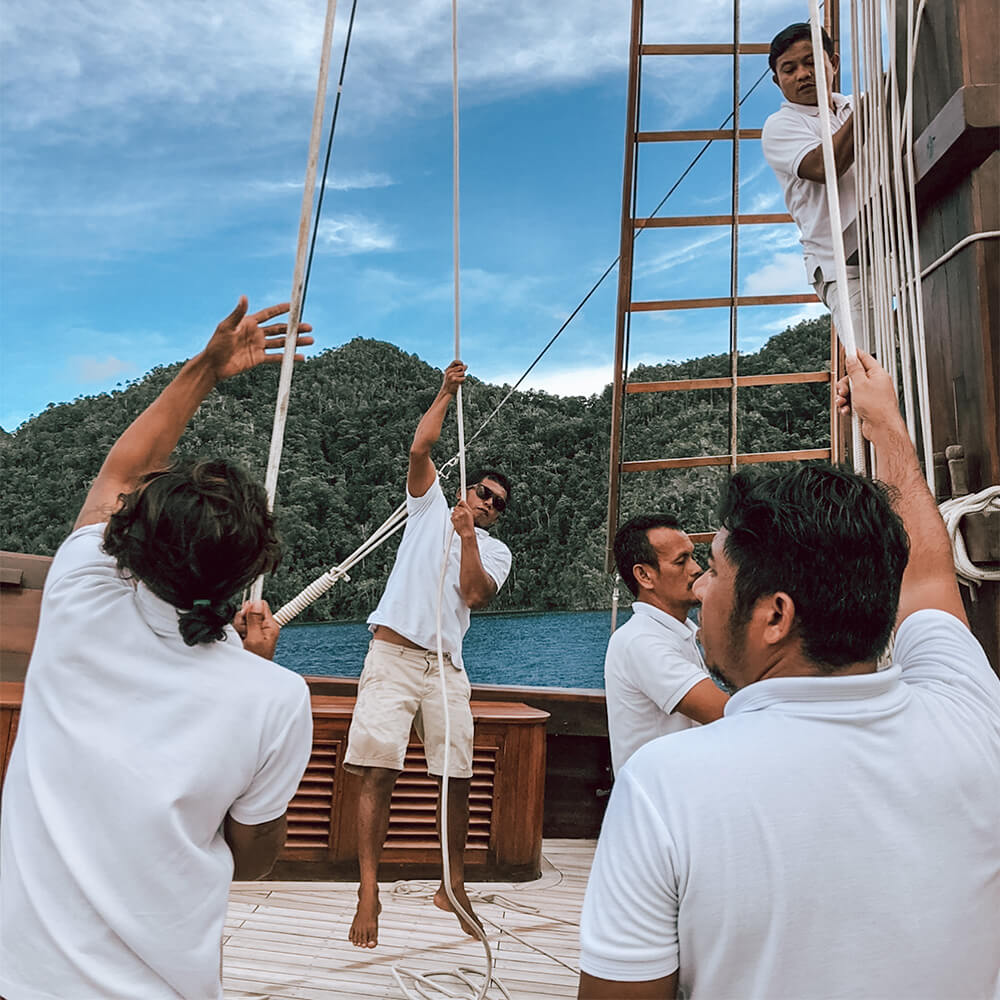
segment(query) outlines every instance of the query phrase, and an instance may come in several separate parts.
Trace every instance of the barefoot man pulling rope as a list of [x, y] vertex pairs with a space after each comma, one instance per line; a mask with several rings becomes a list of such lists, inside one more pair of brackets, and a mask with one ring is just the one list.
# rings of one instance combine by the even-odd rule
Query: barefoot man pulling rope
[[[464, 887], [464, 849], [468, 829], [473, 737], [469, 682], [462, 663], [462, 640], [470, 621], [470, 610], [487, 606], [505, 581], [512, 563], [508, 547], [488, 534], [511, 500], [511, 484], [504, 474], [490, 469], [471, 476], [465, 495], [450, 512], [430, 452], [440, 436], [445, 415], [465, 377], [466, 365], [456, 360], [447, 367], [441, 389], [418, 424], [410, 450], [407, 480], [407, 523], [393, 569], [380, 602], [367, 621], [373, 636], [362, 672], [344, 767], [363, 777], [358, 812], [360, 882], [358, 907], [348, 937], [355, 946], [372, 948], [378, 944], [378, 866], [389, 823], [391, 792], [402, 768], [412, 723], [424, 743], [429, 773], [440, 780], [443, 771], [444, 725], [437, 653], [437, 582], [446, 539], [454, 526], [444, 592], [441, 625], [451, 723], [447, 830], [451, 888], [463, 909], [473, 912]], [[433, 900], [441, 909], [452, 910], [443, 882]]]

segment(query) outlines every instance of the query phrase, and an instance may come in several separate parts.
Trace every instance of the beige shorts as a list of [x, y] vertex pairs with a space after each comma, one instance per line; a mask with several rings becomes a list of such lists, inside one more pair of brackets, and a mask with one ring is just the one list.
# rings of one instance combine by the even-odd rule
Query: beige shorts
[[[357, 699], [349, 732], [344, 768], [356, 774], [365, 766], [402, 770], [412, 723], [424, 747], [429, 775], [442, 776], [444, 764], [445, 727], [437, 653], [414, 650], [381, 640], [372, 639], [359, 682]], [[449, 655], [445, 653], [444, 662], [450, 729], [449, 778], [470, 778], [472, 773], [473, 722], [470, 705], [471, 686], [465, 671], [454, 668]]]

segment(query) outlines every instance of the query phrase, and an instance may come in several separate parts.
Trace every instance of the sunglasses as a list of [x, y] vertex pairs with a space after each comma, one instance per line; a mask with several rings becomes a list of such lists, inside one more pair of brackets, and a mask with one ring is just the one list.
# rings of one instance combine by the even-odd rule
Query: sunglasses
[[498, 514], [502, 514], [506, 510], [507, 503], [505, 499], [481, 483], [477, 483], [474, 487], [477, 497], [482, 500], [491, 500], [493, 508]]

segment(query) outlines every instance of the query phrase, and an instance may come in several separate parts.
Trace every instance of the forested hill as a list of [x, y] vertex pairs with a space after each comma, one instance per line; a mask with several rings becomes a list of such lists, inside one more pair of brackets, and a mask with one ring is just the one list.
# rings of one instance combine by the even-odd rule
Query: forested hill
[[[277, 573], [265, 583], [265, 595], [275, 608], [353, 551], [402, 501], [408, 449], [416, 423], [439, 389], [441, 374], [418, 358], [383, 342], [357, 339], [296, 367], [278, 491], [279, 523], [286, 555]], [[468, 469], [489, 465], [508, 471], [515, 484], [513, 504], [494, 530], [515, 554], [512, 573], [493, 609], [583, 609], [609, 606], [611, 585], [602, 567], [608, 480], [610, 386], [599, 397], [559, 397], [536, 391], [516, 393], [470, 448]], [[158, 368], [122, 390], [52, 406], [1, 441], [0, 458], [4, 487], [0, 501], [0, 549], [51, 555], [69, 531], [91, 481], [113, 441], [155, 397], [180, 366]], [[726, 453], [729, 421], [727, 389], [630, 396], [627, 403], [624, 459], [637, 459]], [[222, 384], [205, 402], [182, 439], [180, 453], [217, 454], [240, 459], [264, 478], [278, 373], [276, 366], [250, 372]], [[826, 446], [829, 440], [828, 385], [810, 384], [740, 390], [740, 450], [774, 451]], [[627, 476], [623, 493], [623, 518], [643, 510], [674, 509], [689, 530], [709, 529], [724, 470], [712, 468]], [[829, 321], [825, 318], [805, 322], [772, 338], [759, 352], [740, 358], [741, 374], [826, 369], [829, 357]], [[361, 618], [376, 604], [398, 544], [394, 537], [305, 614], [301, 620]], [[728, 355], [713, 355], [680, 363], [639, 367], [632, 377], [638, 381], [728, 375]], [[463, 394], [468, 439], [509, 390], [469, 378]], [[439, 465], [457, 450], [454, 421], [449, 420], [435, 455]]]

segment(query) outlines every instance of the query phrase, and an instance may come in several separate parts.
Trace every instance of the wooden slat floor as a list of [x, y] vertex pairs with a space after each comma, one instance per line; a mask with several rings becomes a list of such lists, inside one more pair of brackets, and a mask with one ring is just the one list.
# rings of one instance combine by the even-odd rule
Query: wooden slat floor
[[[380, 945], [375, 949], [355, 949], [347, 939], [356, 901], [357, 884], [334, 882], [253, 882], [232, 885], [223, 944], [225, 997], [230, 998], [322, 1000], [377, 998], [400, 1000], [404, 997], [392, 973], [393, 964], [420, 972], [465, 967], [480, 971], [486, 966], [483, 945], [462, 933], [454, 916], [437, 909], [430, 900], [437, 882], [408, 882], [394, 892], [392, 883], [381, 884]], [[494, 955], [495, 973], [515, 1000], [557, 1000], [575, 996], [578, 977], [578, 924], [596, 841], [545, 840], [541, 879], [525, 883], [470, 883], [468, 887], [475, 909], [485, 925]], [[453, 990], [464, 988], [453, 979], [447, 986]], [[503, 998], [499, 990], [492, 989], [489, 998]]]

